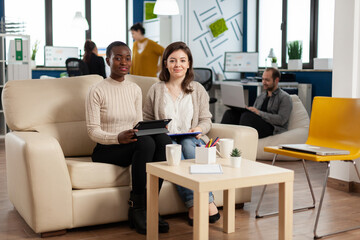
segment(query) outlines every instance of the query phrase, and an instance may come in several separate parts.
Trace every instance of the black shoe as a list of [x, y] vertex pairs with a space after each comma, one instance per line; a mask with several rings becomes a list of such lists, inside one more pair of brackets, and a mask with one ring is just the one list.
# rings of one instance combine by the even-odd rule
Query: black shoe
[[159, 228], [159, 233], [167, 233], [169, 230], [169, 225], [159, 214], [159, 224], [158, 222]]
[[219, 212], [213, 215], [209, 216], [209, 223], [214, 223], [220, 219], [220, 215]]
[[[209, 216], [209, 223], [213, 223], [217, 222], [220, 218], [220, 216], [219, 212], [213, 215]], [[188, 217], [188, 224], [191, 226], [193, 226], [193, 219], [192, 219]]]
[[188, 215], [188, 224], [191, 226], [193, 226], [193, 219], [191, 219]]
[[130, 228], [135, 228], [136, 232], [140, 233], [141, 234], [146, 234], [146, 214], [145, 201], [144, 194], [135, 194], [131, 191], [130, 196], [129, 204], [130, 206], [128, 214], [128, 219]]

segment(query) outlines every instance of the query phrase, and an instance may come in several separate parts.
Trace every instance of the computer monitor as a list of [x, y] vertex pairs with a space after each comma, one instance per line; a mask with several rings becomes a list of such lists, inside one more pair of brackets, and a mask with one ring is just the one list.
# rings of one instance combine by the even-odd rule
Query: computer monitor
[[224, 71], [227, 72], [253, 73], [257, 73], [258, 71], [258, 58], [259, 56], [257, 52], [225, 52], [225, 56]]
[[66, 66], [65, 62], [67, 58], [78, 58], [79, 56], [78, 47], [65, 47], [49, 46], [45, 46], [44, 49], [44, 53], [45, 57], [44, 66], [47, 67], [66, 67]]

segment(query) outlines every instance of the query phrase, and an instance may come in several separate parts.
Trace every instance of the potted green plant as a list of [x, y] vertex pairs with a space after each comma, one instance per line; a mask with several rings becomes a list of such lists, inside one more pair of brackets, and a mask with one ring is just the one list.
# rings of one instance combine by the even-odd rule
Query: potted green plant
[[271, 61], [272, 65], [273, 68], [277, 68], [277, 58], [276, 57], [272, 57]]
[[296, 41], [292, 41], [288, 42], [287, 46], [288, 48], [288, 58], [289, 56], [288, 65], [288, 69], [293, 69], [297, 70], [298, 69], [302, 69], [302, 42], [298, 40], [294, 40]]
[[39, 43], [41, 43], [37, 40], [36, 40], [32, 48], [31, 63], [31, 64], [34, 69], [36, 66], [36, 61], [35, 63], [36, 55], [36, 54], [39, 48]]
[[235, 168], [240, 168], [241, 164], [242, 157], [241, 156], [241, 150], [237, 149], [239, 148], [234, 148], [231, 153], [230, 156], [231, 166]]

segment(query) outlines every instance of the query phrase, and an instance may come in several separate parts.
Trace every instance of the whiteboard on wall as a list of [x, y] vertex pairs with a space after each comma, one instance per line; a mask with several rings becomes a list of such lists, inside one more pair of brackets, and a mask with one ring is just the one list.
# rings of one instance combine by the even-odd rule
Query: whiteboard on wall
[[76, 47], [65, 47], [49, 46], [45, 46], [44, 49], [45, 59], [44, 63], [45, 67], [66, 67], [66, 66], [65, 62], [67, 58], [77, 58], [79, 57], [78, 52], [78, 48]]
[[[188, 37], [188, 43], [194, 59], [194, 67], [202, 67], [211, 68], [215, 74], [219, 74], [224, 75], [224, 62], [225, 52], [238, 52], [242, 51], [243, 37], [243, 0], [229, 0], [223, 1], [211, 0], [187, 1], [188, 7], [189, 24], [183, 24], [187, 27]], [[221, 27], [227, 29], [215, 37], [210, 30], [210, 25], [220, 20], [225, 23], [226, 27], [224, 25]], [[226, 73], [226, 78], [236, 78], [239, 73]]]

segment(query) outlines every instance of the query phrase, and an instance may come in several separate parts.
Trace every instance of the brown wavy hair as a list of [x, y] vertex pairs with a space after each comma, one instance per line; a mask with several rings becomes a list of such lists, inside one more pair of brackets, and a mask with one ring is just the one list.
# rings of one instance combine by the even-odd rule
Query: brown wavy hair
[[194, 90], [188, 85], [194, 80], [193, 61], [193, 60], [191, 52], [188, 46], [183, 42], [178, 41], [180, 42], [175, 42], [168, 45], [163, 54], [161, 66], [161, 71], [159, 77], [160, 81], [168, 82], [170, 79], [170, 74], [167, 68], [166, 67], [166, 63], [169, 56], [174, 52], [178, 50], [182, 50], [183, 51], [187, 54], [189, 63], [189, 67], [187, 71], [184, 79], [182, 82], [181, 87], [183, 91], [187, 94], [192, 92]]
[[97, 46], [96, 45], [93, 41], [89, 40], [86, 40], [86, 41], [84, 45], [84, 52], [85, 52], [83, 56], [83, 61], [87, 63], [91, 62], [90, 61], [93, 49]]

